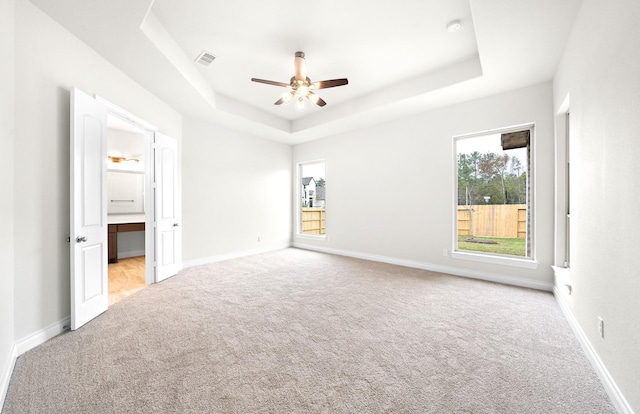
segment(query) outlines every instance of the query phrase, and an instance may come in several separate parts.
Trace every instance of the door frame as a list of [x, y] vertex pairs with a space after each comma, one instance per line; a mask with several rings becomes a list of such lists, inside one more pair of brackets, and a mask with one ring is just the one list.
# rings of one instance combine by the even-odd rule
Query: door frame
[[[108, 170], [106, 159], [107, 133], [107, 117], [113, 116], [140, 129], [145, 136], [145, 151], [149, 159], [145, 164], [145, 284], [159, 283], [159, 268], [164, 266], [157, 246], [159, 229], [156, 220], [158, 198], [159, 194], [157, 190], [165, 184], [159, 171], [156, 156], [157, 148], [165, 148], [165, 144], [158, 147], [157, 140], [163, 137], [154, 126], [103, 98], [97, 95], [92, 96], [74, 87], [70, 104], [71, 108], [71, 126], [70, 130], [71, 160], [76, 163], [75, 153], [78, 131], [83, 134], [82, 138], [86, 140], [85, 135], [89, 134], [89, 138], [99, 136], [100, 151], [96, 151], [96, 138], [90, 141], [91, 145], [81, 146], [81, 153], [89, 160], [83, 164], [90, 166], [95, 176], [99, 172], [102, 181], [100, 195], [96, 193], [98, 185], [92, 182], [90, 196], [92, 200], [97, 196], [101, 197], [100, 226], [91, 236], [78, 235], [75, 223], [78, 216], [75, 208], [76, 186], [84, 181], [76, 172], [75, 163], [70, 166], [71, 203], [70, 212], [70, 233], [69, 242], [75, 241], [79, 244], [98, 238], [102, 240], [103, 258], [86, 263], [76, 261], [75, 249], [70, 251], [71, 317], [71, 329], [75, 330], [108, 309], [108, 277], [107, 250], [108, 228], [106, 194], [106, 177]], [[92, 308], [83, 308], [79, 313], [74, 310], [77, 304], [86, 302], [85, 298], [76, 299], [81, 293], [76, 286], [84, 286], [85, 291], [92, 289], [90, 293], [97, 291], [91, 298], [99, 295], [97, 305]], [[178, 198], [174, 211], [179, 212], [171, 226], [178, 235], [170, 240], [180, 240], [181, 229], [179, 227], [180, 211], [180, 193], [179, 184], [175, 178], [171, 182], [172, 188], [178, 185], [178, 190], [169, 192]], [[86, 273], [87, 263], [101, 263], [100, 272], [100, 288], [96, 289], [96, 279], [86, 281]], [[182, 268], [181, 255], [181, 245], [174, 243], [170, 246], [176, 252], [171, 258], [179, 258], [179, 263], [172, 263], [177, 273], [170, 275], [164, 275], [163, 279], [177, 274]], [[168, 148], [175, 148], [172, 162], [162, 166], [178, 166], [177, 147], [177, 140], [164, 136], [172, 141]], [[98, 119], [91, 128], [78, 127], [75, 121], [81, 118]], [[95, 259], [95, 254], [89, 259]], [[99, 127], [98, 132], [95, 125]]]
[[145, 197], [144, 201], [145, 219], [145, 284], [149, 285], [157, 281], [157, 276], [155, 252], [154, 210], [155, 206], [154, 201], [154, 188], [153, 177], [155, 166], [154, 147], [154, 135], [158, 132], [158, 128], [96, 94], [95, 99], [105, 105], [107, 109], [107, 117], [112, 116], [124, 121], [142, 130], [145, 136], [145, 164], [144, 179]]

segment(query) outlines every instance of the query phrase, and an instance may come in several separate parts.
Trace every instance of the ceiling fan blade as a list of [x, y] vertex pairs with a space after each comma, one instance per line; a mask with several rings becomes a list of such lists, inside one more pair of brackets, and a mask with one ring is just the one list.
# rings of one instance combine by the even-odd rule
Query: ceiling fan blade
[[296, 52], [294, 60], [294, 75], [295, 79], [301, 81], [305, 81], [307, 77], [306, 70], [305, 56], [303, 52]]
[[327, 104], [326, 103], [322, 98], [311, 91], [309, 91], [306, 96], [312, 102], [316, 104], [321, 107], [325, 106]]
[[290, 85], [286, 83], [260, 79], [255, 78], [251, 78], [251, 81], [261, 83], [272, 85], [274, 86], [287, 87]]
[[295, 93], [295, 91], [291, 91], [282, 95], [282, 96], [279, 100], [274, 103], [274, 105], [280, 105], [284, 103], [288, 103], [293, 97]]
[[311, 86], [314, 89], [323, 89], [341, 86], [349, 84], [348, 83], [348, 79], [346, 78], [340, 78], [342, 79], [337, 79], [320, 81], [312, 83]]

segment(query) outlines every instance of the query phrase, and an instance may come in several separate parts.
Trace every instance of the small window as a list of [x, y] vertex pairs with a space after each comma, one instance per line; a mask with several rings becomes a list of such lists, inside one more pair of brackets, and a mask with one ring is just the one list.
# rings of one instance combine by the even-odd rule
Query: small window
[[456, 174], [457, 200], [455, 207], [456, 226], [454, 252], [472, 253], [474, 257], [483, 256], [506, 257], [521, 259], [533, 259], [532, 210], [532, 143], [533, 125], [524, 128], [508, 129], [458, 137], [454, 138], [456, 153]]
[[324, 161], [313, 161], [315, 162], [302, 163], [298, 165], [298, 169], [300, 188], [300, 199], [298, 221], [298, 233], [312, 236], [316, 235], [321, 236], [325, 236], [325, 216], [326, 194], [325, 165]]

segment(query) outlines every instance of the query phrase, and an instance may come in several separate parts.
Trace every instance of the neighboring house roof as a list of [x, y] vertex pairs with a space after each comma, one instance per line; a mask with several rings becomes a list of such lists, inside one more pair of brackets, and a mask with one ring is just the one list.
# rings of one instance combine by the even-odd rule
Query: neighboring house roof
[[310, 182], [312, 180], [314, 180], [315, 183], [315, 181], [313, 177], [304, 177], [303, 176], [302, 181], [303, 186], [307, 186]]
[[316, 200], [325, 200], [325, 187], [323, 186], [320, 186], [316, 187]]

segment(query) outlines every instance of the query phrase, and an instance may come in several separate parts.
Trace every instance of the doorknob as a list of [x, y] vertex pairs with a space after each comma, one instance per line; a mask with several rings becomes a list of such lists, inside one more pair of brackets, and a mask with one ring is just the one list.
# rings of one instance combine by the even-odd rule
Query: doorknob
[[87, 241], [87, 238], [84, 236], [78, 236], [76, 239], [77, 244], [78, 243], [85, 242]]
[[173, 226], [174, 227], [178, 227], [178, 223], [174, 223]]

